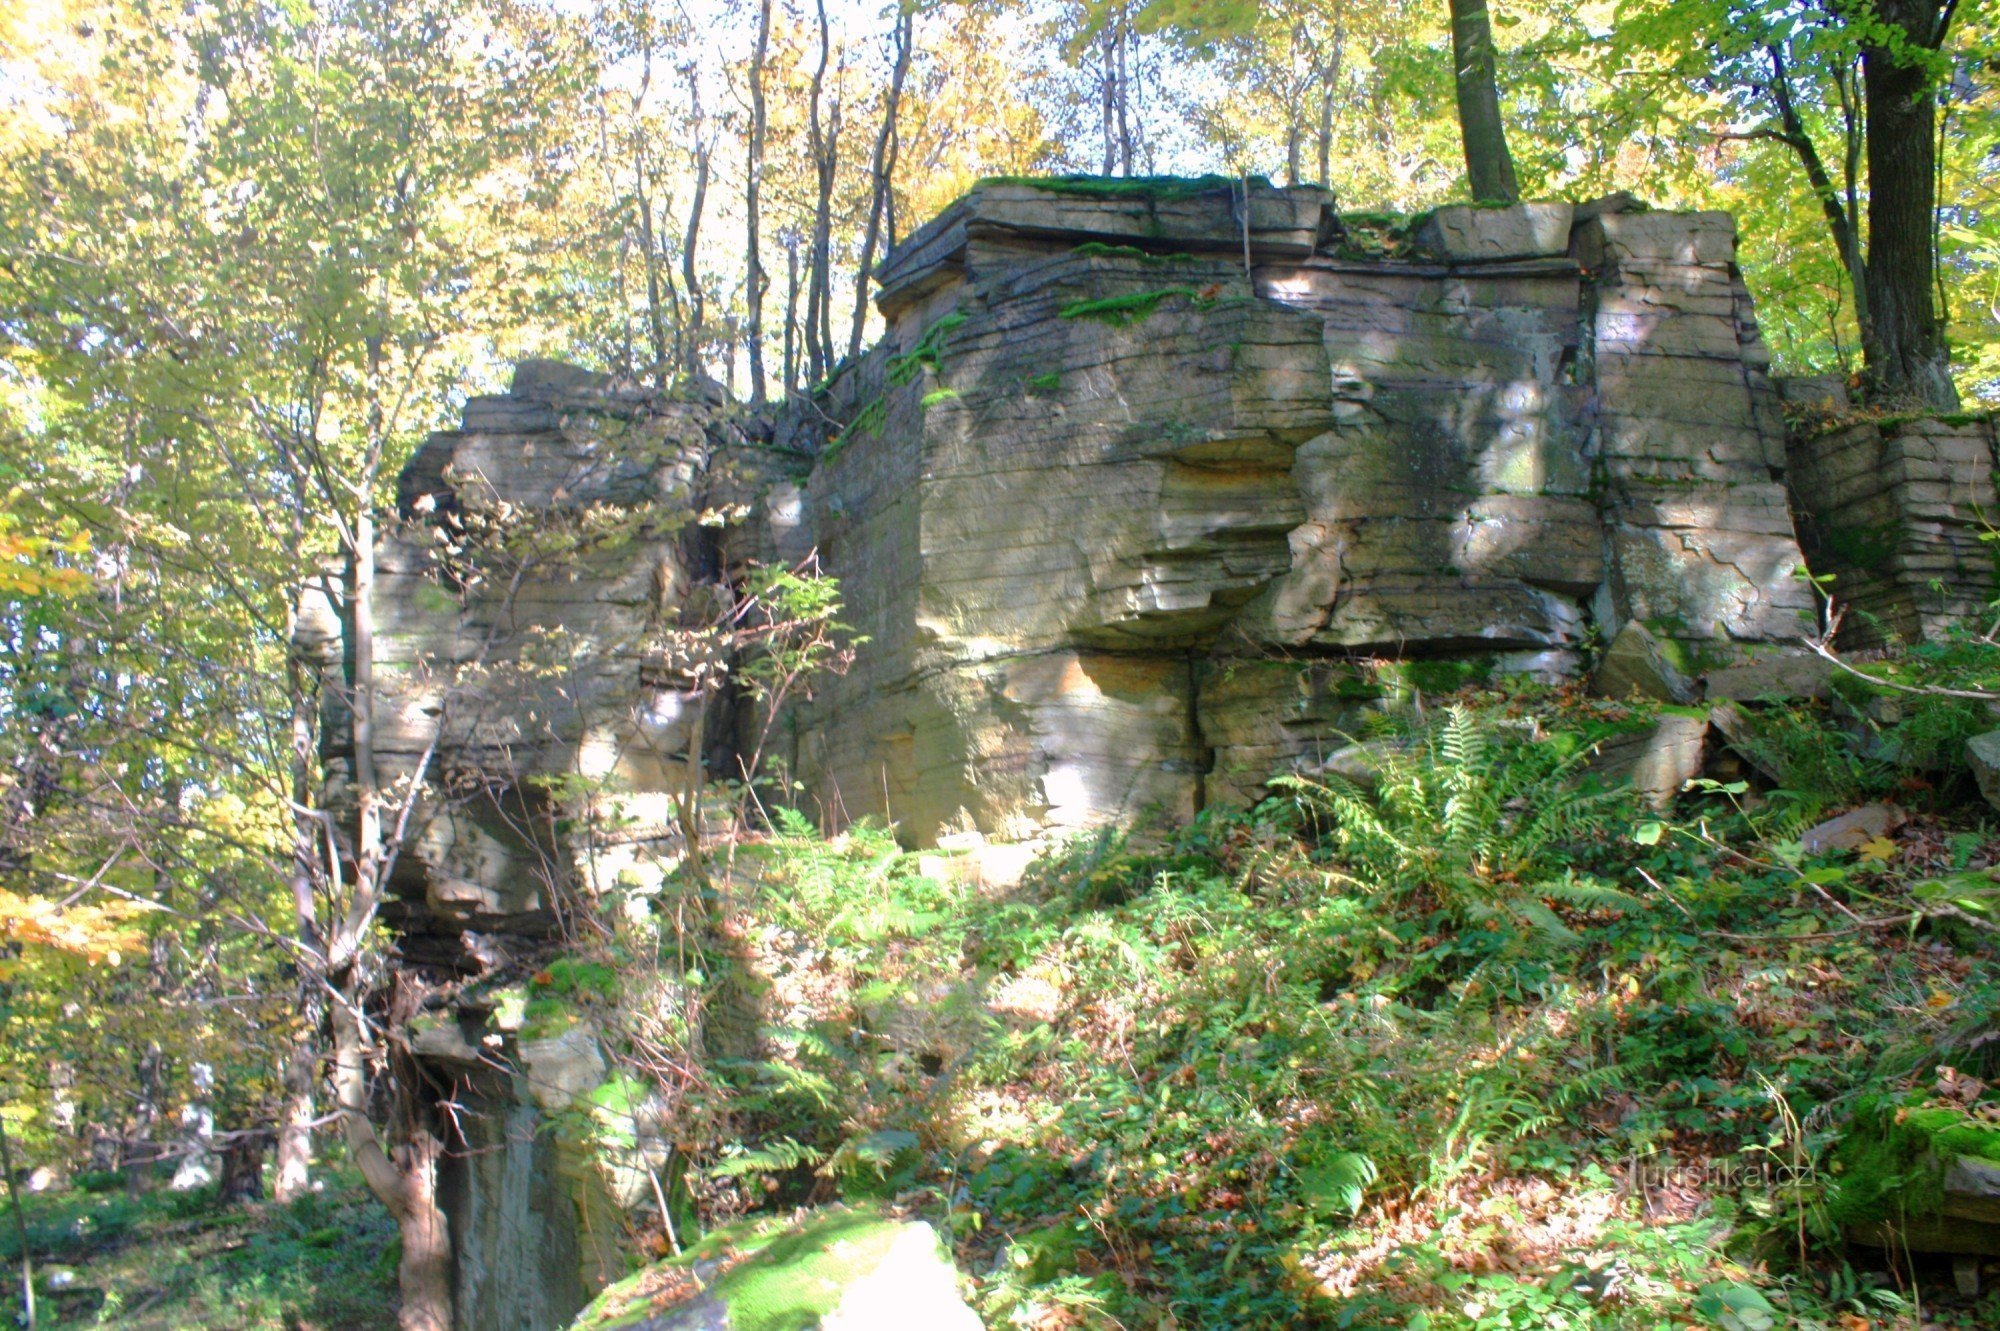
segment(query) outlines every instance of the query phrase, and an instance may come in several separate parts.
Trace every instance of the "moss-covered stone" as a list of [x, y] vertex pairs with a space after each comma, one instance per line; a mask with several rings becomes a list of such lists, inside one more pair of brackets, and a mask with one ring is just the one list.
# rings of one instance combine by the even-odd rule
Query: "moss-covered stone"
[[729, 1331], [804, 1331], [822, 1326], [882, 1326], [879, 1301], [888, 1299], [901, 1323], [947, 1331], [979, 1325], [957, 1297], [952, 1269], [929, 1225], [894, 1219], [874, 1210], [840, 1206], [798, 1216], [756, 1217], [711, 1233], [687, 1251], [608, 1287], [574, 1322], [571, 1331], [691, 1331], [695, 1328], [725, 1328]]
[[1831, 1162], [1837, 1183], [1827, 1207], [1834, 1220], [1849, 1224], [1934, 1216], [1946, 1205], [1944, 1179], [1951, 1160], [1961, 1156], [2000, 1163], [2000, 1127], [1984, 1124], [1953, 1108], [1916, 1106], [1882, 1097], [1860, 1107]]

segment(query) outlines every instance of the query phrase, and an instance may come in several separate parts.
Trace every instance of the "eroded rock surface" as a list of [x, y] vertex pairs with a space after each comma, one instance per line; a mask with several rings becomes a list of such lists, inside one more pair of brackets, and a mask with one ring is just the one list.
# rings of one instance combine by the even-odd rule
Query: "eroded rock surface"
[[838, 424], [800, 499], [789, 549], [819, 548], [871, 642], [857, 670], [804, 717], [798, 769], [836, 815], [887, 814], [918, 842], [963, 825], [1005, 834], [1191, 812], [1212, 801], [1252, 799], [1273, 769], [1338, 750], [1369, 699], [1339, 663], [1359, 657], [1492, 657], [1494, 668], [1574, 673], [1587, 637], [1639, 620], [1721, 668], [1754, 645], [1796, 638], [1812, 608], [1786, 502], [1783, 428], [1726, 216], [1560, 205], [1441, 210], [1400, 255], [1366, 253], [1315, 189], [1195, 187], [1157, 197], [1013, 182], [984, 185], [906, 242], [882, 269], [886, 342], [834, 384], [823, 407]]
[[1937, 639], [1953, 625], [1977, 620], [1994, 595], [1994, 575], [1989, 518], [1995, 502], [1995, 464], [2000, 442], [1993, 417], [1866, 419], [1838, 414], [1845, 402], [1828, 400], [1829, 422], [1820, 429], [1798, 431], [1790, 444], [1789, 477], [1799, 518], [1799, 531], [1816, 573], [1832, 575], [1831, 593], [1842, 610], [1841, 641], [1856, 647]]

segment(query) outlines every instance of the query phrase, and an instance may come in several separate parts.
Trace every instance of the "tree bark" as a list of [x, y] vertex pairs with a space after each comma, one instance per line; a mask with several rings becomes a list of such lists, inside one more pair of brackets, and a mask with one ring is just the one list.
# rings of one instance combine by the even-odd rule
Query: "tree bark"
[[436, 1199], [437, 1167], [442, 1155], [442, 1143], [425, 1125], [413, 1131], [409, 1142], [398, 1151], [405, 1201], [398, 1220], [402, 1249], [398, 1273], [403, 1306], [399, 1319], [400, 1331], [452, 1331], [453, 1302], [451, 1252], [447, 1221]]
[[[320, 1027], [324, 1011], [308, 958], [324, 953], [313, 886], [318, 876], [318, 821], [311, 815], [313, 730], [307, 666], [293, 651], [288, 657], [290, 795], [293, 807], [291, 888], [294, 908], [294, 926], [301, 951], [298, 988], [301, 1026], [283, 1073], [284, 1102], [278, 1134], [273, 1190], [277, 1200], [288, 1204], [309, 1189]], [[293, 641], [295, 625], [287, 628], [287, 643]]]
[[29, 1331], [34, 1331], [37, 1325], [37, 1311], [35, 1294], [33, 1261], [24, 1209], [20, 1198], [9, 1141], [5, 1132], [4, 1115], [0, 1115], [0, 1173], [4, 1176], [13, 1214], [20, 1255], [20, 1273], [23, 1309], [22, 1325]]
[[1102, 37], [1102, 52], [1100, 82], [1100, 108], [1103, 155], [1103, 175], [1108, 176], [1115, 174], [1117, 162], [1115, 126], [1115, 101], [1117, 94], [1117, 74], [1113, 35], [1108, 26]]
[[761, 261], [760, 241], [762, 180], [764, 169], [767, 117], [764, 78], [768, 54], [772, 12], [772, 0], [761, 0], [755, 47], [749, 73], [751, 108], [746, 167], [746, 330], [751, 407], [761, 409], [766, 403], [763, 352], [763, 301], [767, 280]]
[[1121, 173], [1129, 178], [1133, 173], [1134, 159], [1134, 142], [1131, 128], [1130, 81], [1128, 60], [1129, 28], [1121, 8], [1113, 17], [1116, 58], [1116, 117]]
[[1793, 148], [1820, 203], [1830, 233], [1854, 292], [1857, 323], [1866, 339], [1870, 321], [1865, 262], [1852, 215], [1831, 178], [1794, 102], [1783, 52], [1777, 44], [1766, 46], [1773, 71], [1772, 92], [1787, 144]]
[[1457, 109], [1469, 182], [1475, 202], [1516, 203], [1521, 195], [1497, 95], [1496, 58], [1486, 0], [1450, 0]]
[[312, 1141], [312, 1124], [315, 1112], [318, 1057], [316, 1008], [305, 1009], [308, 1027], [293, 1046], [283, 1074], [284, 1102], [277, 1138], [277, 1147], [272, 1194], [281, 1203], [293, 1202], [309, 1191]]
[[901, 95], [911, 61], [914, 40], [914, 7], [899, 6], [893, 37], [894, 51], [890, 82], [885, 92], [883, 117], [874, 148], [871, 167], [871, 201], [856, 278], [856, 294], [848, 348], [849, 357], [859, 355], [868, 309], [868, 284], [872, 276], [876, 251], [891, 214], [896, 127]]
[[837, 100], [829, 111], [824, 100], [825, 73], [830, 59], [830, 33], [825, 0], [818, 0], [816, 8], [821, 48], [809, 91], [809, 145], [815, 168], [815, 204], [808, 252], [805, 344], [807, 383], [817, 385], [830, 373], [832, 366], [830, 238], [831, 234], [831, 203], [836, 178], [841, 115]]
[[1336, 5], [1331, 49], [1320, 73], [1321, 93], [1318, 136], [1318, 184], [1330, 188], [1334, 106], [1339, 77], [1342, 68], [1346, 35], [1344, 5]]
[[[1950, 375], [1948, 345], [1936, 301], [1936, 100], [1929, 71], [1885, 46], [1863, 46], [1862, 59], [1866, 104], [1866, 148], [1869, 180], [1866, 297], [1870, 319], [1863, 332], [1868, 396], [1876, 402], [1940, 411], [1956, 410], [1959, 400]], [[1879, 18], [1902, 29], [1912, 47], [1934, 51], [1941, 44], [1951, 8], [1929, 0], [1877, 0]]]
[[690, 65], [685, 71], [690, 93], [690, 115], [694, 137], [695, 177], [682, 251], [683, 284], [688, 292], [689, 313], [685, 346], [685, 371], [691, 382], [700, 375], [702, 333], [705, 316], [705, 297], [697, 267], [697, 249], [709, 178], [713, 143], [704, 141], [705, 118], [700, 101], [698, 71]]
[[218, 1149], [220, 1164], [218, 1184], [218, 1200], [223, 1203], [243, 1203], [262, 1199], [263, 1193], [261, 1177], [263, 1159], [272, 1139], [262, 1130], [231, 1135]]
[[787, 264], [786, 313], [783, 340], [783, 361], [782, 376], [785, 396], [789, 398], [794, 394], [797, 382], [799, 329], [798, 312], [800, 289], [800, 269], [797, 233], [788, 231], [784, 238]]
[[[373, 484], [364, 484], [352, 531], [349, 584], [353, 782], [357, 805], [354, 885], [348, 909], [327, 949], [333, 1004], [335, 1047], [335, 1090], [350, 1154], [371, 1190], [396, 1220], [405, 1245], [399, 1271], [401, 1331], [452, 1331], [453, 1310], [447, 1225], [435, 1196], [436, 1143], [418, 1114], [412, 1113], [412, 1130], [393, 1158], [385, 1151], [368, 1115], [367, 1040], [360, 1011], [366, 997], [358, 963], [380, 903], [388, 859], [383, 826], [380, 781], [374, 750], [373, 602], [375, 589], [374, 521], [370, 506]], [[421, 773], [408, 798], [415, 799]]]

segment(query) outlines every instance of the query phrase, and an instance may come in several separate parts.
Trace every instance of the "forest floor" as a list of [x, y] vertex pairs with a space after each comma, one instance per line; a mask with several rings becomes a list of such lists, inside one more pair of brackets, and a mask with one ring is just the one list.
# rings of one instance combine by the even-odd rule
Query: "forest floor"
[[[1578, 776], [1599, 742], [1658, 709], [1532, 691], [1470, 695], [1412, 728], [1384, 729], [1372, 783], [1305, 780], [1260, 808], [1154, 834], [1086, 836], [1046, 856], [1014, 887], [969, 889], [867, 826], [824, 840], [801, 820], [739, 863], [731, 913], [738, 975], [760, 997], [770, 1057], [728, 1066], [727, 1138], [707, 1174], [757, 1210], [873, 1195], [948, 1232], [987, 1325], [1023, 1328], [1465, 1327], [1971, 1328], [2000, 1326], [2000, 1263], [1987, 1262], [1984, 1294], [1959, 1294], [1948, 1261], [1850, 1242], [1921, 1197], [1924, 1150], [1905, 1125], [1943, 1124], [2000, 1160], [1999, 832], [1962, 768], [1916, 765], [1929, 752], [1954, 756], [1984, 712], [1902, 724], [1898, 762], [1849, 751], [1839, 710], [1823, 702], [1765, 709], [1746, 748], [1769, 775], [1733, 779], [1726, 762], [1663, 815]], [[1887, 829], [1829, 848], [1804, 834], [1855, 807], [1891, 811]], [[599, 959], [629, 975], [631, 953]]]
[[[211, 1188], [181, 1194], [161, 1189], [129, 1197], [121, 1179], [105, 1178], [106, 1190], [73, 1189], [25, 1197], [31, 1245], [38, 1261], [39, 1325], [59, 1328], [114, 1327], [129, 1331], [384, 1331], [395, 1326], [394, 1225], [354, 1175], [329, 1169], [320, 1173], [325, 1187], [295, 1203], [218, 1204]], [[11, 1275], [18, 1275], [18, 1244], [11, 1222], [0, 1235], [0, 1252]]]

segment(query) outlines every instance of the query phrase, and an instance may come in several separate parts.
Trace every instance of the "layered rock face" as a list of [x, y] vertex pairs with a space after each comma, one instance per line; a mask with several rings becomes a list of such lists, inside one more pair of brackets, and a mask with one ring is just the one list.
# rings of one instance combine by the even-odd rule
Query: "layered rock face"
[[[661, 628], [678, 622], [691, 587], [715, 574], [714, 539], [695, 520], [731, 471], [726, 457], [743, 449], [744, 435], [723, 400], [675, 401], [552, 362], [519, 366], [510, 394], [470, 400], [460, 430], [432, 434], [400, 477], [398, 523], [378, 542], [373, 635], [376, 692], [374, 746], [379, 781], [389, 790], [421, 771], [424, 785], [392, 877], [386, 917], [411, 960], [455, 963], [479, 936], [540, 938], [554, 928], [554, 885], [575, 872], [617, 873], [634, 848], [670, 835], [672, 793], [685, 779], [691, 723], [657, 651]], [[346, 619], [333, 581], [303, 597], [299, 640], [326, 672], [321, 721], [335, 808], [351, 771], [351, 735], [343, 668]], [[575, 847], [550, 834], [555, 818], [574, 812], [579, 791], [591, 797], [604, 821], [580, 870]]]
[[1835, 419], [1821, 429], [1797, 431], [1790, 447], [1790, 479], [1800, 532], [1816, 574], [1831, 575], [1830, 591], [1843, 612], [1841, 640], [1857, 647], [1937, 638], [1953, 625], [1977, 622], [1993, 598], [1996, 562], [1989, 542], [2000, 441], [1994, 418]]
[[797, 770], [835, 818], [880, 813], [921, 843], [959, 826], [1012, 834], [1156, 815], [1184, 817], [1212, 800], [1247, 799], [1278, 766], [1311, 759], [1356, 722], [1352, 657], [1487, 657], [1499, 668], [1571, 672], [1587, 637], [1633, 619], [1725, 657], [1799, 635], [1811, 606], [1786, 504], [1784, 432], [1726, 216], [1554, 205], [1440, 211], [1419, 233], [1376, 245], [1340, 221], [1319, 189], [987, 182], [905, 242], [880, 272], [888, 337], [829, 391], [832, 430], [779, 549], [818, 548], [870, 642], [857, 667], [802, 718]]

